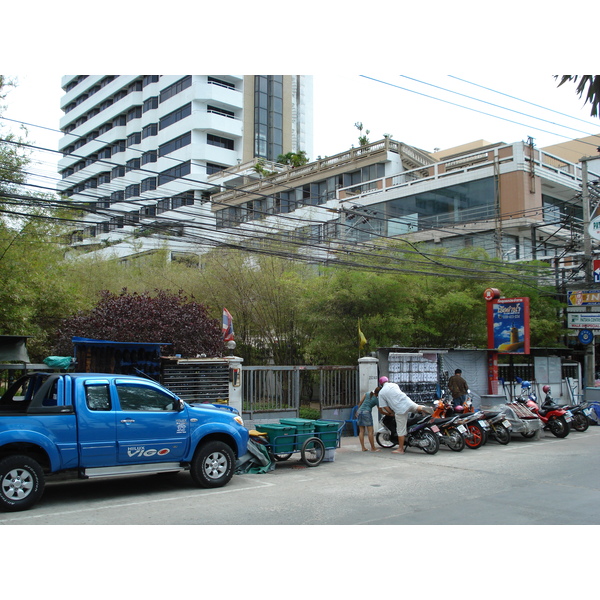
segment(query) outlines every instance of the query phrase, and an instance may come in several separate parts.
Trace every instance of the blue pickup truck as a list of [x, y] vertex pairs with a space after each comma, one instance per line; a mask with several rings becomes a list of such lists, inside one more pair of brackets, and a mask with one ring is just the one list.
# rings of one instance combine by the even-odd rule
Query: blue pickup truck
[[44, 490], [46, 476], [66, 472], [80, 478], [107, 477], [189, 470], [194, 483], [201, 487], [213, 488], [222, 486], [229, 482], [234, 472], [237, 459], [247, 452], [248, 434], [238, 413], [229, 407], [206, 404], [190, 405], [156, 382], [136, 376], [88, 373], [30, 373], [16, 380], [0, 398], [0, 510], [15, 511], [28, 509], [40, 499]]

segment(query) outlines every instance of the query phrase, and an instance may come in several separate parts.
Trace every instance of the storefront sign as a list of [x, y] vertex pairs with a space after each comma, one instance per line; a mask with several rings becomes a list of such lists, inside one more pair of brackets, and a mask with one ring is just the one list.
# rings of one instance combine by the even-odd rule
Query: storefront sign
[[488, 303], [488, 348], [504, 354], [529, 354], [530, 348], [529, 309], [529, 298], [499, 298]]
[[568, 306], [581, 306], [600, 305], [600, 290], [585, 291], [581, 291], [568, 291], [567, 296]]
[[568, 321], [568, 328], [575, 329], [588, 329], [595, 330], [600, 329], [600, 313], [589, 313], [580, 312], [576, 313], [567, 313]]

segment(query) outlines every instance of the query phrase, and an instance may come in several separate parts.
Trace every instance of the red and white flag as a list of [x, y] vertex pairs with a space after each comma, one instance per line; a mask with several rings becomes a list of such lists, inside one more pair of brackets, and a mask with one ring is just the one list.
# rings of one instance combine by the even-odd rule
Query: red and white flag
[[231, 315], [228, 310], [224, 307], [223, 312], [222, 328], [223, 340], [224, 342], [233, 341], [234, 339], [233, 320]]

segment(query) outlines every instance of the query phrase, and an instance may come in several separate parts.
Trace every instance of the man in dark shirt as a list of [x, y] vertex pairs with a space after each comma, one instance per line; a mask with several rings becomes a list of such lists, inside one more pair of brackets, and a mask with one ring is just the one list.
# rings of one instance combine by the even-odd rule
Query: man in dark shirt
[[462, 369], [456, 369], [454, 375], [449, 378], [448, 387], [452, 395], [452, 403], [454, 407], [465, 404], [464, 403], [467, 399], [468, 389], [468, 385], [466, 381], [462, 376]]

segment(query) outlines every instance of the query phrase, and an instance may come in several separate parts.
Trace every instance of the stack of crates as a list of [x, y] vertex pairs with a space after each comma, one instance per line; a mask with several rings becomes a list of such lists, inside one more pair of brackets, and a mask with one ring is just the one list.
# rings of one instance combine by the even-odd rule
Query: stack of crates
[[296, 445], [295, 450], [300, 451], [306, 440], [314, 436], [315, 427], [314, 426], [315, 421], [314, 420], [298, 418], [291, 418], [287, 419], [280, 419], [280, 424], [282, 425], [294, 427], [296, 436]]
[[316, 437], [319, 437], [323, 442], [326, 449], [336, 448], [338, 444], [338, 435], [339, 423], [334, 421], [326, 421], [316, 420], [314, 423], [314, 429]]
[[281, 424], [273, 423], [271, 424], [263, 424], [255, 426], [257, 431], [267, 433], [268, 440], [274, 454], [287, 454], [292, 453], [295, 449], [295, 435], [296, 431], [294, 427], [288, 426]]

